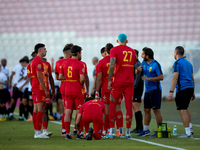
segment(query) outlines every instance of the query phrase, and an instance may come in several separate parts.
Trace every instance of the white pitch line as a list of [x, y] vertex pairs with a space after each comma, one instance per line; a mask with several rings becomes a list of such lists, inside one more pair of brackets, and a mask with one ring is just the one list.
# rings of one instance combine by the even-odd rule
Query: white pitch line
[[134, 138], [130, 138], [130, 140], [132, 140], [141, 142], [149, 144], [158, 146], [172, 149], [179, 150], [186, 150], [186, 149], [175, 147], [166, 145], [153, 142], [143, 140]]

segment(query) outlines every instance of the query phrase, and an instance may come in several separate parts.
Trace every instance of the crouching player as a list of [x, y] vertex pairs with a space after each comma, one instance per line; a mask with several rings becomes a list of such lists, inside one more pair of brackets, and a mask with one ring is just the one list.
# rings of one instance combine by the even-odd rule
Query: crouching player
[[[92, 136], [95, 140], [99, 140], [101, 139], [103, 124], [103, 118], [105, 118], [105, 107], [104, 103], [96, 99], [91, 98], [87, 98], [85, 101], [85, 103], [80, 107], [79, 112], [77, 116], [76, 124], [77, 128], [77, 135], [79, 135], [80, 127], [80, 122], [81, 118], [83, 119], [85, 128], [86, 135], [86, 139], [88, 140], [92, 140]], [[93, 128], [95, 129], [89, 128], [89, 123], [90, 123], [93, 122]]]

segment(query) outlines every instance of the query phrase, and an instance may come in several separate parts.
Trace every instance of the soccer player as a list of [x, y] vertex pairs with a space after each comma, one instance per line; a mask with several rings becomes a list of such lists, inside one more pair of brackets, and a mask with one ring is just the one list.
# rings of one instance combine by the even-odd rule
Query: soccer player
[[64, 80], [66, 80], [65, 89], [65, 108], [66, 106], [65, 114], [64, 123], [65, 121], [66, 135], [66, 139], [71, 139], [70, 132], [71, 115], [74, 107], [75, 106], [77, 113], [82, 104], [83, 104], [82, 87], [85, 81], [85, 70], [83, 64], [78, 60], [81, 59], [81, 52], [82, 48], [76, 45], [75, 45], [71, 47], [71, 51], [72, 57], [71, 59], [67, 59], [66, 61], [61, 68], [61, 72], [59, 75], [59, 79]]
[[22, 103], [22, 98], [26, 98], [27, 93], [24, 93], [26, 88], [28, 87], [28, 81], [25, 79], [23, 78], [25, 77], [27, 73], [25, 72], [27, 71], [26, 66], [28, 65], [29, 61], [27, 57], [28, 56], [24, 56], [20, 61], [19, 60], [20, 64], [16, 65], [13, 70], [11, 74], [10, 80], [9, 83], [10, 88], [11, 88], [13, 76], [15, 75], [13, 87], [13, 91], [12, 100], [9, 106], [8, 113], [10, 113], [10, 120], [16, 120], [13, 116], [13, 114], [16, 104], [18, 98], [20, 98], [19, 116], [19, 120], [21, 121], [25, 120], [22, 117], [22, 115], [24, 111], [24, 105]]
[[[110, 129], [109, 126], [109, 112], [110, 94], [110, 90], [107, 89], [108, 82], [108, 78], [110, 62], [110, 51], [113, 47], [114, 46], [110, 43], [108, 43], [105, 48], [105, 54], [106, 54], [104, 58], [100, 60], [97, 66], [97, 69], [96, 69], [98, 73], [97, 79], [96, 90], [95, 98], [99, 100], [100, 100], [100, 96], [99, 92], [101, 87], [101, 101], [104, 103], [105, 107], [105, 115], [104, 128], [103, 135], [105, 135], [106, 134], [108, 129]], [[120, 106], [121, 102], [120, 101], [117, 105], [116, 110], [117, 118], [116, 116], [117, 121], [117, 125], [120, 128], [123, 128], [123, 114], [122, 114]], [[119, 131], [118, 131], [116, 136], [119, 136], [124, 133], [118, 133], [120, 130]], [[113, 79], [112, 80], [113, 82]]]
[[[7, 76], [8, 82], [10, 77], [9, 72], [9, 68], [7, 66], [7, 60], [3, 58], [2, 60], [1, 58], [1, 72], [5, 74]], [[3, 85], [5, 86], [7, 90], [9, 90], [9, 86], [7, 85], [8, 86]], [[9, 103], [11, 102], [9, 101], [8, 101]], [[11, 100], [11, 99], [10, 98], [10, 100]]]
[[[132, 110], [132, 102], [134, 90], [134, 63], [136, 63], [136, 55], [134, 50], [126, 45], [128, 41], [126, 35], [124, 34], [119, 34], [118, 37], [117, 42], [119, 45], [115, 47], [112, 48], [110, 52], [110, 63], [108, 81], [108, 90], [111, 90], [110, 100], [109, 109], [110, 129], [110, 132], [108, 138], [114, 138], [114, 121], [116, 110], [116, 106], [118, 103], [123, 92], [125, 98], [126, 114], [126, 138], [131, 138], [130, 131], [132, 120], [132, 115], [133, 117]], [[114, 72], [114, 81], [112, 84], [112, 78]]]
[[[63, 49], [64, 58], [57, 61], [55, 67], [55, 71], [56, 79], [59, 80], [60, 80], [59, 77], [59, 75], [61, 72], [62, 65], [66, 62], [66, 60], [70, 58], [71, 57], [71, 53], [70, 48], [74, 45], [72, 44], [67, 44]], [[64, 111], [63, 109], [62, 120], [62, 132], [61, 136], [64, 137], [66, 136], [65, 123], [64, 125], [65, 109], [65, 85], [66, 81], [65, 80], [61, 80], [60, 90], [59, 88], [60, 93], [57, 94], [61, 94], [61, 98], [63, 103]]]
[[8, 84], [8, 80], [7, 76], [3, 73], [1, 71], [1, 64], [0, 67], [0, 121], [5, 121], [8, 119], [4, 118], [4, 114], [7, 115], [7, 110], [5, 106], [5, 103], [12, 98], [10, 98], [10, 94], [9, 92], [6, 88], [6, 87]]
[[[144, 105], [145, 118], [144, 121], [144, 128], [140, 133], [140, 134], [136, 136], [146, 136], [150, 135], [149, 125], [151, 120], [151, 108], [152, 108], [156, 118], [157, 125], [159, 124], [157, 123], [162, 123], [162, 118], [160, 109], [161, 107], [162, 87], [161, 89], [160, 81], [164, 79], [160, 64], [154, 59], [154, 53], [152, 50], [152, 49], [146, 47], [142, 49], [142, 55], [143, 61], [141, 65], [137, 68], [135, 73], [138, 74], [138, 73], [143, 71], [144, 75], [143, 77], [142, 75], [142, 80], [144, 80], [146, 89], [145, 88]], [[158, 134], [156, 133], [151, 136], [154, 137]]]
[[43, 61], [42, 63], [42, 58], [46, 56], [47, 51], [44, 44], [40, 43], [39, 43], [35, 45], [34, 51], [35, 51], [37, 55], [33, 60], [30, 65], [30, 73], [32, 76], [32, 81], [31, 79], [32, 87], [32, 91], [34, 95], [34, 107], [33, 120], [33, 124], [35, 129], [35, 133], [34, 138], [49, 138], [49, 137], [41, 133], [41, 128], [43, 117], [43, 116], [45, 109], [45, 102], [48, 97], [49, 99], [49, 92], [45, 85], [42, 73], [44, 70]]
[[[84, 123], [85, 127], [86, 137], [87, 140], [92, 140], [92, 138], [93, 136], [95, 140], [100, 140], [101, 138], [103, 123], [103, 115], [105, 115], [105, 105], [101, 101], [91, 98], [87, 98], [84, 104], [80, 107], [79, 112], [77, 116], [76, 124], [78, 132], [77, 134], [79, 135], [79, 131], [80, 123], [81, 118], [83, 118]], [[89, 128], [89, 123], [91, 123], [92, 121], [94, 130], [91, 128]]]
[[[49, 81], [51, 86], [52, 91], [51, 96], [52, 96], [52, 100], [56, 99], [55, 98], [55, 90], [54, 81], [52, 75], [51, 67], [50, 63], [46, 61], [47, 60], [43, 58], [42, 61], [43, 59], [44, 72], [42, 72], [43, 77], [45, 85], [49, 93], [50, 93], [49, 86]], [[53, 135], [52, 134], [52, 132], [47, 131], [48, 123], [48, 110], [50, 106], [51, 101], [50, 94], [48, 98], [46, 98], [45, 104], [45, 108], [43, 118], [43, 134], [49, 136]]]
[[[139, 72], [136, 76], [135, 74], [134, 88], [134, 92], [133, 105], [133, 109], [135, 113], [136, 127], [133, 131], [130, 132], [133, 133], [140, 133], [143, 129], [143, 120], [141, 111], [140, 106], [141, 108], [141, 99], [143, 92], [144, 83], [142, 79], [141, 80], [141, 76], [143, 76], [143, 72]], [[137, 69], [141, 64], [142, 63], [138, 60], [138, 56], [139, 52], [138, 50], [135, 50], [136, 54], [136, 58], [137, 60], [134, 66], [134, 69]]]
[[193, 130], [191, 120], [191, 115], [189, 109], [188, 109], [190, 101], [195, 99], [195, 95], [194, 91], [195, 83], [193, 73], [193, 67], [191, 63], [183, 57], [184, 53], [184, 48], [181, 46], [177, 46], [175, 49], [174, 54], [175, 62], [173, 66], [173, 79], [172, 77], [170, 92], [168, 98], [170, 100], [172, 100], [175, 87], [176, 87], [176, 95], [175, 100], [177, 108], [178, 109], [181, 116], [183, 124], [185, 128], [185, 134], [182, 135], [177, 138], [193, 138], [192, 133], [193, 135]]

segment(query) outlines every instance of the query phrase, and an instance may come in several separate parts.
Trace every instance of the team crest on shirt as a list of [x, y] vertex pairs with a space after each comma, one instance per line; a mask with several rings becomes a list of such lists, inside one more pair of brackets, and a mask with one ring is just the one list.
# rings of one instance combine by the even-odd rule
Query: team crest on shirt
[[30, 72], [31, 71], [27, 70], [27, 74], [30, 74]]
[[149, 70], [150, 73], [152, 71], [152, 67], [150, 67]]
[[41, 64], [38, 64], [38, 68], [41, 69]]
[[85, 73], [85, 69], [83, 67], [82, 72]]

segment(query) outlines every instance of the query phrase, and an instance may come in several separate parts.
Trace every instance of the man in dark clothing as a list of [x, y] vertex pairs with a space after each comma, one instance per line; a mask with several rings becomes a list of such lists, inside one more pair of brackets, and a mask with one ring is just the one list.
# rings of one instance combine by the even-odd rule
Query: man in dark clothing
[[[134, 72], [135, 78], [134, 83], [134, 91], [133, 104], [132, 102], [133, 106], [133, 109], [135, 113], [136, 127], [135, 129], [130, 132], [132, 133], [140, 133], [143, 129], [143, 121], [142, 121], [143, 119], [140, 107], [141, 107], [141, 97], [143, 93], [144, 82], [143, 81], [141, 78], [142, 75], [143, 77], [143, 72], [140, 72], [140, 73], [136, 75]], [[141, 63], [138, 59], [138, 56], [139, 52], [140, 51], [136, 50], [135, 49], [136, 55], [137, 60], [134, 66], [134, 71], [141, 65]]]

